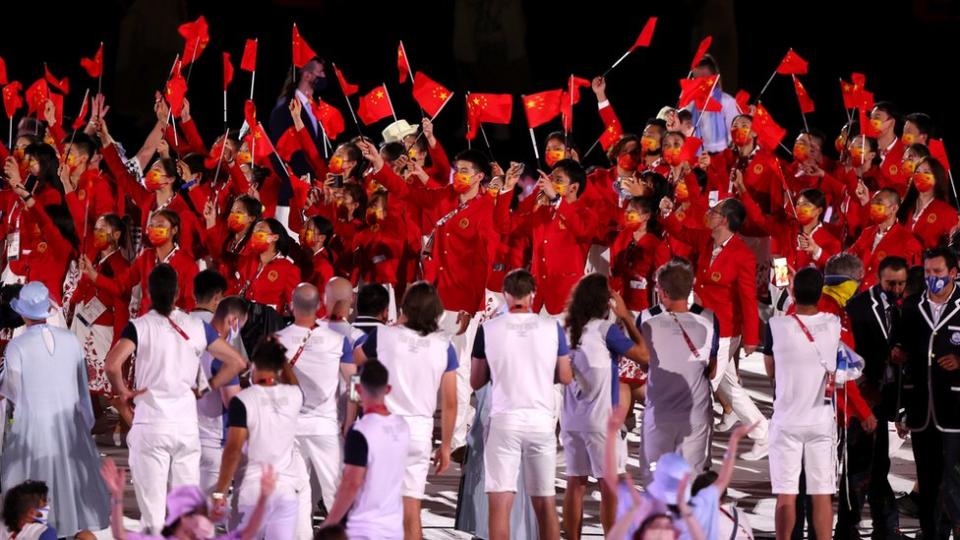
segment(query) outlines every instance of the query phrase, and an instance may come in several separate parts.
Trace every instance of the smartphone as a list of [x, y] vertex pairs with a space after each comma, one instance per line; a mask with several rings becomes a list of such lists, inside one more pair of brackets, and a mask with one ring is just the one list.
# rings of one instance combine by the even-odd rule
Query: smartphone
[[344, 184], [344, 180], [343, 175], [333, 175], [332, 178], [333, 181], [332, 184], [334, 188], [343, 188]]
[[360, 402], [360, 398], [358, 389], [360, 384], [360, 375], [351, 375], [350, 382], [349, 399], [354, 402]]
[[774, 279], [775, 286], [780, 287], [785, 287], [789, 285], [789, 273], [786, 258], [779, 257], [773, 259]]
[[26, 180], [23, 186], [25, 190], [31, 194], [33, 194], [38, 182], [38, 177], [34, 175], [30, 175]]

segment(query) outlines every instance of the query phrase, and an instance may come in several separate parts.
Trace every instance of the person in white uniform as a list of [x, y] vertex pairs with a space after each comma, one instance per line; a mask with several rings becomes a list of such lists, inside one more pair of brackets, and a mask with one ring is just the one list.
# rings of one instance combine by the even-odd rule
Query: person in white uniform
[[390, 412], [385, 401], [391, 390], [387, 369], [378, 360], [368, 360], [361, 369], [359, 392], [364, 414], [352, 427], [347, 434], [344, 451], [344, 472], [333, 505], [321, 529], [338, 526], [346, 517], [348, 537], [352, 540], [397, 540], [404, 538], [402, 492], [407, 456], [396, 448], [409, 447], [409, 427], [406, 421]]
[[448, 336], [439, 330], [438, 321], [444, 310], [435, 286], [422, 281], [409, 286], [402, 300], [400, 325], [385, 326], [372, 330], [357, 342], [356, 359], [361, 364], [369, 357], [378, 359], [388, 369], [391, 391], [386, 400], [389, 409], [408, 423], [410, 440], [403, 484], [404, 526], [406, 538], [422, 538], [420, 512], [433, 449], [434, 413], [437, 407], [438, 390], [440, 395], [441, 421], [441, 444], [436, 453], [436, 473], [441, 474], [449, 467], [453, 431], [457, 408], [457, 356]]
[[[320, 304], [320, 291], [312, 284], [302, 283], [293, 290], [290, 308], [294, 316], [294, 323], [276, 333], [276, 337], [286, 349], [286, 357], [296, 377], [304, 398], [304, 402], [297, 421], [296, 438], [298, 449], [308, 468], [316, 478], [320, 489], [317, 493], [307, 493], [306, 509], [312, 509], [321, 498], [328, 510], [332, 505], [342, 466], [340, 433], [341, 429], [338, 418], [337, 405], [340, 376], [347, 380], [356, 372], [351, 345], [347, 338], [317, 321], [316, 314]], [[300, 527], [311, 528], [311, 514], [300, 515]]]
[[514, 269], [504, 278], [503, 289], [510, 312], [484, 323], [478, 329], [473, 348], [471, 374], [471, 385], [475, 391], [490, 382], [491, 402], [490, 424], [484, 453], [485, 487], [489, 502], [489, 531], [491, 540], [505, 540], [510, 538], [510, 514], [522, 460], [524, 468], [524, 482], [536, 514], [541, 538], [559, 538], [559, 524], [555, 504], [556, 442], [554, 432], [556, 424], [554, 380], [565, 385], [571, 383], [573, 378], [567, 341], [563, 330], [555, 320], [532, 313], [531, 307], [535, 289], [535, 279], [526, 269]]
[[[245, 362], [236, 351], [224, 341], [210, 325], [173, 307], [179, 290], [177, 272], [169, 264], [158, 264], [150, 274], [147, 284], [153, 307], [148, 313], [130, 322], [106, 358], [108, 377], [119, 399], [121, 415], [130, 415], [129, 402], [133, 401], [132, 427], [127, 437], [129, 461], [143, 528], [155, 535], [163, 528], [168, 480], [171, 486], [199, 484], [200, 441], [196, 399], [199, 385], [217, 390], [236, 377], [245, 366]], [[223, 362], [223, 367], [208, 383], [201, 370], [200, 357], [205, 350]], [[129, 389], [124, 381], [122, 366], [134, 353], [135, 390]]]
[[286, 349], [275, 336], [270, 336], [256, 347], [251, 357], [254, 368], [251, 378], [252, 384], [232, 399], [228, 408], [228, 433], [219, 476], [212, 498], [217, 512], [224, 512], [226, 505], [226, 491], [235, 475], [243, 453], [247, 460], [238, 489], [238, 510], [242, 530], [250, 520], [257, 502], [261, 476], [270, 465], [277, 473], [276, 491], [268, 502], [267, 515], [257, 537], [269, 540], [312, 539], [312, 531], [299, 529], [298, 518], [302, 511], [300, 504], [309, 504], [309, 497], [301, 497], [302, 492], [310, 489], [305, 465], [297, 450], [295, 438], [298, 418], [304, 402], [302, 393], [295, 380], [290, 384], [282, 382], [281, 372], [286, 372]]
[[775, 392], [772, 418], [770, 422], [770, 446], [769, 461], [772, 492], [777, 495], [775, 518], [777, 540], [790, 538], [796, 519], [796, 505], [801, 469], [804, 473], [806, 492], [812, 497], [814, 529], [819, 540], [832, 538], [833, 513], [831, 497], [837, 490], [835, 441], [837, 426], [833, 403], [836, 362], [841, 330], [839, 318], [832, 314], [819, 312], [817, 307], [825, 279], [818, 269], [810, 267], [797, 271], [792, 284], [792, 294], [796, 304], [796, 313], [789, 316], [777, 316], [770, 319], [765, 342], [765, 362], [767, 373], [774, 381]]
[[[607, 436], [605, 428], [613, 407], [619, 403], [620, 386], [618, 377], [619, 357], [624, 356], [642, 365], [649, 361], [649, 352], [633, 321], [633, 315], [619, 295], [611, 291], [607, 277], [599, 274], [589, 274], [581, 279], [573, 290], [566, 313], [565, 326], [569, 339], [574, 382], [564, 388], [563, 410], [560, 418], [561, 434], [566, 465], [567, 487], [564, 500], [563, 519], [567, 539], [580, 539], [582, 519], [582, 505], [590, 476], [603, 479], [604, 451]], [[616, 492], [609, 489], [609, 483], [601, 481], [599, 485], [601, 495], [600, 520], [605, 533], [610, 531], [616, 517]], [[619, 438], [622, 444], [619, 448], [617, 475], [625, 472], [626, 446], [625, 439]], [[611, 302], [616, 316], [627, 329], [630, 339], [610, 320]]]

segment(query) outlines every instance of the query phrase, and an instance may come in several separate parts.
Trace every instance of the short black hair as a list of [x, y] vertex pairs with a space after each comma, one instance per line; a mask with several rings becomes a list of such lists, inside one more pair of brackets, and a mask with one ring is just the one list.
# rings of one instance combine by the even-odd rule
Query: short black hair
[[677, 111], [677, 116], [678, 122], [682, 123], [688, 121], [692, 121], [693, 116], [691, 111], [686, 109], [681, 109]]
[[[816, 207], [825, 210], [827, 205], [825, 196], [823, 192], [816, 188], [809, 188], [801, 191], [799, 195], [803, 197]], [[820, 219], [823, 220], [823, 214], [821, 213]]]
[[436, 332], [439, 328], [438, 321], [444, 310], [439, 296], [435, 287], [426, 281], [419, 281], [408, 287], [403, 297], [401, 309], [405, 319], [404, 326], [415, 331], [423, 336]]
[[15, 532], [21, 532], [20, 523], [29, 511], [40, 507], [40, 502], [47, 498], [49, 490], [47, 484], [41, 481], [27, 480], [11, 488], [3, 498], [2, 518], [8, 530]]
[[484, 175], [484, 180], [489, 180], [492, 176], [490, 161], [488, 157], [480, 151], [475, 149], [468, 149], [460, 152], [455, 156], [454, 161], [466, 161], [471, 163], [477, 171]]
[[393, 141], [395, 142], [383, 143], [380, 148], [380, 151], [383, 155], [384, 159], [391, 162], [400, 158], [401, 156], [406, 154], [406, 149], [403, 143], [398, 141]]
[[148, 280], [148, 290], [152, 307], [158, 313], [165, 316], [169, 315], [173, 311], [178, 293], [178, 275], [175, 269], [171, 265], [164, 263], [160, 263], [150, 273]]
[[64, 140], [68, 148], [71, 144], [80, 153], [87, 155], [91, 159], [99, 149], [99, 146], [96, 140], [82, 131], [76, 131]]
[[250, 357], [251, 361], [258, 370], [271, 371], [280, 371], [286, 359], [287, 348], [282, 344], [276, 336], [269, 336], [258, 344]]
[[936, 247], [928, 249], [923, 252], [923, 261], [925, 262], [932, 259], [943, 257], [948, 269], [958, 269], [958, 261], [957, 256], [951, 249], [944, 247]]
[[934, 128], [934, 123], [932, 118], [928, 114], [920, 112], [916, 112], [907, 115], [903, 118], [904, 122], [909, 122], [915, 125], [920, 134], [928, 137], [928, 138], [933, 136]]
[[801, 131], [801, 134], [806, 134], [810, 139], [815, 139], [822, 149], [824, 143], [826, 140], [826, 136], [823, 131], [816, 128], [810, 128]]
[[368, 359], [362, 366], [360, 374], [360, 385], [370, 392], [379, 393], [388, 385], [389, 377], [388, 369], [379, 361], [375, 359]]
[[241, 296], [229, 296], [222, 299], [218, 305], [213, 319], [221, 321], [230, 315], [234, 315], [243, 316], [247, 314], [249, 309], [249, 302]]
[[553, 170], [561, 170], [570, 179], [570, 184], [578, 184], [577, 197], [582, 196], [586, 187], [586, 174], [582, 165], [573, 159], [562, 159], [554, 164]]
[[727, 220], [730, 231], [735, 232], [739, 231], [746, 218], [746, 210], [742, 202], [734, 198], [727, 198], [720, 202], [717, 212]]
[[375, 283], [367, 284], [360, 288], [357, 297], [357, 315], [362, 316], [374, 317], [383, 313], [389, 306], [389, 292], [383, 285]]
[[797, 272], [794, 277], [793, 284], [794, 299], [798, 305], [811, 306], [815, 306], [819, 301], [821, 296], [824, 283], [824, 278], [822, 273], [815, 267], [805, 267]]
[[227, 290], [228, 286], [227, 282], [223, 275], [215, 269], [206, 269], [196, 274], [193, 283], [194, 293], [194, 297], [197, 303], [205, 303], [209, 301], [218, 293], [222, 294]]
[[718, 64], [712, 55], [708, 53], [704, 55], [695, 67], [700, 67], [705, 68], [710, 70], [713, 75], [719, 73], [719, 69]]
[[509, 294], [515, 298], [523, 298], [533, 293], [536, 289], [536, 284], [533, 275], [525, 269], [521, 268], [517, 268], [509, 272], [505, 277], [503, 283], [503, 292]]
[[907, 271], [909, 268], [908, 264], [905, 258], [891, 255], [884, 258], [881, 261], [878, 268], [878, 275], [882, 274], [885, 270], [889, 269], [896, 272], [902, 270]]

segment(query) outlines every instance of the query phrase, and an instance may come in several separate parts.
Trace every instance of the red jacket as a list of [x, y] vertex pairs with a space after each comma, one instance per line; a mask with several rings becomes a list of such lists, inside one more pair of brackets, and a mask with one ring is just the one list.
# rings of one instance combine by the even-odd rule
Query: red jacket
[[[72, 298], [72, 304], [78, 306], [96, 296], [107, 309], [92, 324], [109, 326], [113, 328], [114, 334], [113, 343], [118, 339], [129, 318], [129, 294], [114, 295], [103, 289], [98, 289], [93, 281], [82, 275]], [[122, 255], [119, 250], [116, 250], [105, 259], [101, 260], [101, 254], [95, 253], [91, 259], [94, 269], [110, 278], [129, 272], [130, 264]]]
[[950, 233], [958, 222], [957, 209], [948, 203], [934, 198], [921, 213], [918, 219], [914, 219], [914, 210], [910, 209], [904, 226], [915, 235], [924, 249], [936, 247], [948, 243]]
[[396, 217], [388, 216], [383, 222], [367, 226], [359, 230], [353, 238], [353, 250], [355, 265], [351, 281], [355, 284], [360, 282], [398, 285], [397, 277], [400, 261], [406, 245], [406, 228], [402, 220]]
[[899, 194], [901, 198], [905, 196], [910, 175], [902, 166], [903, 156], [906, 148], [898, 137], [894, 142], [889, 151], [884, 154], [884, 150], [880, 149], [883, 159], [879, 169], [881, 184], [879, 187], [884, 188], [890, 187], [896, 190]]
[[298, 267], [288, 259], [279, 254], [261, 268], [259, 257], [246, 258], [240, 270], [240, 285], [243, 297], [253, 301], [271, 306], [280, 313], [284, 313], [288, 307], [293, 289], [301, 282], [301, 273]]
[[763, 212], [756, 204], [748, 194], [740, 198], [746, 209], [748, 219], [741, 231], [746, 236], [771, 236], [771, 253], [787, 258], [788, 265], [795, 270], [812, 265], [823, 270], [827, 260], [833, 255], [841, 251], [840, 243], [823, 225], [818, 225], [813, 232], [812, 238], [821, 251], [815, 259], [810, 252], [799, 250], [797, 246], [797, 237], [801, 234], [802, 228], [796, 218], [791, 215], [774, 218]]
[[[765, 212], [778, 214], [783, 211], [783, 177], [779, 162], [773, 153], [758, 147], [746, 159], [746, 165], [742, 172], [744, 183], [752, 197]], [[708, 170], [708, 184], [707, 191], [717, 191], [720, 199], [730, 197], [730, 175], [738, 160], [738, 156], [730, 149], [726, 149], [720, 159], [725, 166], [721, 169], [712, 165]]]
[[[142, 297], [138, 314], [142, 315], [149, 311], [152, 304], [149, 294], [148, 279], [150, 273], [160, 262], [155, 248], [145, 248], [125, 272], [112, 277], [108, 277], [102, 273], [98, 274], [95, 283], [99, 291], [104, 291], [108, 294], [116, 296], [128, 295], [133, 286], [139, 284], [142, 292]], [[193, 295], [193, 280], [199, 270], [194, 259], [179, 247], [175, 247], [163, 262], [171, 265], [178, 275], [179, 289], [176, 305], [185, 311], [192, 311], [195, 301]]]
[[610, 259], [611, 287], [622, 295], [628, 308], [633, 311], [641, 311], [648, 308], [654, 288], [655, 271], [670, 259], [670, 251], [668, 245], [652, 233], [645, 233], [638, 240], [634, 240], [634, 231], [625, 228], [617, 237], [611, 246]]
[[848, 251], [860, 258], [864, 265], [864, 276], [860, 289], [862, 291], [866, 290], [878, 282], [878, 270], [880, 262], [886, 257], [891, 255], [903, 257], [907, 260], [908, 267], [919, 264], [922, 251], [922, 247], [912, 233], [899, 223], [895, 222], [882, 238], [875, 248], [873, 246], [878, 228], [876, 224], [864, 229], [860, 237]]
[[23, 263], [23, 274], [27, 281], [38, 281], [43, 282], [50, 292], [50, 297], [57, 305], [61, 304], [63, 287], [69, 263], [75, 253], [74, 247], [62, 235], [42, 206], [35, 204], [26, 213], [43, 232], [34, 245], [30, 252], [22, 256], [19, 262]]

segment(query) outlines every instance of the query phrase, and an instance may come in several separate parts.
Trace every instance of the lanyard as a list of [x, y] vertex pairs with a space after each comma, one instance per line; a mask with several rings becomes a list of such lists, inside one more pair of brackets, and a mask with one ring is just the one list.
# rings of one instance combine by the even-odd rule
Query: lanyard
[[170, 316], [165, 316], [171, 326], [184, 340], [189, 341], [189, 337], [187, 333], [179, 326], [174, 322]]
[[796, 313], [791, 315], [798, 324], [801, 330], [804, 334], [810, 343], [815, 343], [815, 340], [812, 334], [808, 329], [804, 323], [800, 320]]
[[299, 347], [296, 351], [292, 357], [289, 362], [292, 368], [298, 361], [305, 349], [305, 347], [313, 332], [319, 325], [315, 323], [314, 324], [307, 333], [304, 337]]
[[252, 279], [247, 279], [244, 285], [240, 291], [238, 295], [242, 297], [246, 297], [246, 294], [254, 281], [256, 281], [268, 265], [274, 261], [279, 255], [278, 252], [273, 258], [260, 266], [255, 275]]
[[683, 337], [690, 351], [699, 362], [701, 358], [699, 351], [690, 337], [677, 317], [673, 312], [669, 312], [672, 318], [677, 325], [680, 329]]

